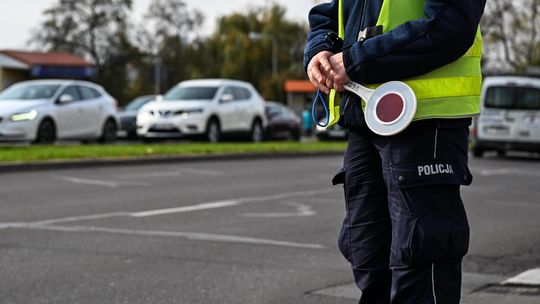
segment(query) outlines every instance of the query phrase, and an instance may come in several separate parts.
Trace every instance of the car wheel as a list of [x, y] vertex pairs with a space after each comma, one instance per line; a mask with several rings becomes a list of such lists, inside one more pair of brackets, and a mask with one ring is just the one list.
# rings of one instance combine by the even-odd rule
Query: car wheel
[[481, 158], [483, 156], [484, 152], [484, 150], [480, 148], [476, 147], [474, 147], [473, 150], [473, 156], [479, 158]]
[[52, 120], [48, 119], [44, 119], [40, 124], [37, 131], [37, 136], [35, 142], [39, 144], [51, 144], [55, 142], [56, 138], [56, 128]]
[[261, 124], [259, 120], [255, 120], [253, 124], [251, 129], [250, 136], [250, 140], [254, 142], [260, 142], [263, 140], [264, 136], [264, 131]]
[[220, 127], [218, 121], [214, 118], [208, 122], [205, 135], [205, 139], [209, 142], [211, 143], [215, 143], [219, 142], [221, 138], [221, 134]]
[[102, 134], [100, 138], [100, 142], [104, 143], [108, 143], [113, 142], [116, 140], [117, 129], [117, 125], [116, 124], [113, 120], [109, 119], [105, 122], [105, 123], [102, 130]]
[[291, 132], [291, 138], [295, 141], [299, 141], [301, 138], [301, 131], [297, 129], [292, 131]]

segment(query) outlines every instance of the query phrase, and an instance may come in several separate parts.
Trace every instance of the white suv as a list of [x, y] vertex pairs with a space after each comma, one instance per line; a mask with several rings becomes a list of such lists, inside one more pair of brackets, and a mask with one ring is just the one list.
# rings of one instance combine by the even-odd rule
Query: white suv
[[40, 143], [52, 143], [57, 139], [75, 139], [88, 140], [99, 139], [104, 142], [113, 141], [116, 136], [118, 121], [116, 100], [107, 93], [101, 86], [85, 81], [59, 80], [23, 81], [12, 86], [0, 93], [0, 141], [34, 141]]
[[194, 80], [181, 82], [155, 101], [146, 104], [139, 112], [137, 116], [137, 134], [144, 138], [172, 138], [199, 135], [211, 142], [218, 142], [224, 134], [242, 134], [249, 135], [251, 140], [257, 142], [263, 140], [263, 131], [266, 125], [266, 121], [264, 113], [264, 100], [251, 84], [241, 81], [217, 79], [209, 79], [205, 80]]

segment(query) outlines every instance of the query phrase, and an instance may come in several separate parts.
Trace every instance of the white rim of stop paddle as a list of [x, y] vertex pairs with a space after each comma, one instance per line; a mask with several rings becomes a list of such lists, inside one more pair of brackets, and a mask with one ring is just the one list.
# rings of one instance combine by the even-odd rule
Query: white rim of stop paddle
[[[367, 103], [365, 111], [365, 119], [368, 127], [375, 133], [382, 136], [391, 136], [399, 133], [406, 129], [413, 120], [416, 113], [417, 105], [416, 95], [412, 89], [405, 83], [397, 81], [392, 81], [382, 85], [377, 89], [375, 91], [370, 99]], [[404, 103], [403, 110], [399, 117], [390, 123], [384, 123], [376, 116], [376, 107], [381, 98], [391, 93], [401, 96]], [[377, 99], [377, 103], [373, 101]]]

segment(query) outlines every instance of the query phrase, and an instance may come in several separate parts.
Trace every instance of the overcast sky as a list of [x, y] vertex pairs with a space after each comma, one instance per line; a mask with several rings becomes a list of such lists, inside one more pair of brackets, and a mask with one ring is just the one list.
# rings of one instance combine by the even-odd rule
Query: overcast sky
[[[43, 19], [42, 12], [60, 0], [0, 0], [0, 49], [24, 49], [27, 42], [30, 38], [32, 30], [37, 28]], [[232, 12], [244, 12], [248, 7], [261, 5], [273, 1], [265, 0], [185, 0], [190, 8], [197, 8], [205, 14], [206, 20], [202, 30], [203, 35], [213, 32], [215, 21], [218, 16], [229, 14]], [[307, 14], [312, 5], [313, 0], [274, 0], [288, 8], [287, 16], [290, 19], [307, 22]], [[134, 17], [138, 19], [144, 14], [151, 0], [133, 0], [134, 4]]]

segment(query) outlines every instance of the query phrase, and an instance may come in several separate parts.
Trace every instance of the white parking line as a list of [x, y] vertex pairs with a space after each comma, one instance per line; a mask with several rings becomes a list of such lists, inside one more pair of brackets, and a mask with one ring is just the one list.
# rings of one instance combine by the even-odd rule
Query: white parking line
[[148, 172], [140, 173], [122, 174], [117, 176], [118, 178], [123, 179], [139, 179], [150, 178], [171, 177], [176, 177], [191, 174], [207, 176], [222, 176], [226, 174], [222, 171], [208, 170], [204, 170], [188, 168], [181, 168], [183, 169], [172, 171], [168, 171]]
[[180, 207], [163, 209], [154, 210], [142, 212], [130, 213], [129, 216], [134, 217], [145, 217], [161, 215], [177, 213], [191, 212], [212, 209], [236, 206], [242, 203], [236, 200], [230, 200], [228, 201], [220, 201], [207, 203], [196, 205]]
[[504, 285], [521, 285], [540, 286], [540, 268], [534, 268], [536, 269], [531, 269], [524, 272], [514, 277], [508, 279], [501, 283]]
[[106, 187], [116, 189], [114, 188], [119, 188], [120, 186], [117, 182], [111, 181], [96, 180], [90, 179], [86, 179], [74, 177], [64, 176], [55, 176], [55, 178], [71, 183], [76, 184], [88, 185]]
[[311, 207], [311, 206], [298, 203], [294, 202], [287, 203], [283, 203], [283, 204], [295, 207], [297, 210], [297, 212], [283, 213], [248, 213], [242, 214], [247, 217], [270, 218], [277, 218], [300, 217], [307, 217], [316, 215], [316, 213]]
[[526, 169], [516, 168], [500, 168], [496, 169], [488, 169], [478, 170], [477, 172], [482, 176], [487, 176], [508, 175], [527, 176], [536, 177], [540, 177], [540, 172], [527, 170]]
[[56, 224], [63, 223], [79, 221], [90, 220], [95, 220], [109, 218], [114, 217], [129, 216], [129, 212], [117, 212], [113, 213], [109, 213], [89, 215], [69, 217], [63, 218], [53, 219], [40, 221], [36, 222], [26, 223], [27, 226], [40, 226]]
[[290, 242], [266, 239], [215, 234], [178, 232], [172, 231], [151, 231], [139, 230], [117, 229], [87, 226], [73, 226], [69, 227], [63, 226], [22, 226], [16, 228], [25, 229], [47, 231], [72, 232], [91, 233], [105, 233], [129, 235], [146, 236], [174, 237], [197, 241], [207, 241], [231, 243], [240, 243], [262, 245], [268, 245], [284, 247], [312, 249], [324, 249], [325, 247], [319, 244], [313, 244]]
[[114, 189], [120, 188], [122, 186], [149, 186], [149, 183], [137, 182], [131, 182], [111, 180], [101, 180], [81, 178], [77, 177], [63, 176], [54, 176], [54, 178], [65, 181], [70, 183], [84, 185], [97, 186], [109, 188]]
[[261, 202], [296, 197], [309, 196], [331, 192], [334, 190], [332, 189], [327, 189], [323, 190], [317, 190], [293, 192], [267, 196], [257, 197], [252, 197], [240, 198], [231, 200], [211, 202], [188, 206], [153, 210], [132, 213], [128, 216], [135, 217], [145, 217], [178, 213], [198, 211], [212, 209], [236, 206], [247, 203]]

